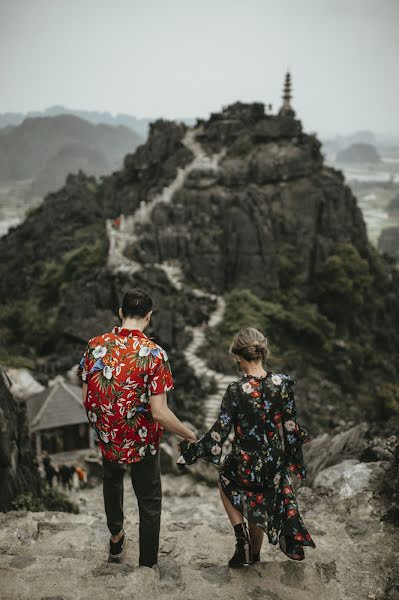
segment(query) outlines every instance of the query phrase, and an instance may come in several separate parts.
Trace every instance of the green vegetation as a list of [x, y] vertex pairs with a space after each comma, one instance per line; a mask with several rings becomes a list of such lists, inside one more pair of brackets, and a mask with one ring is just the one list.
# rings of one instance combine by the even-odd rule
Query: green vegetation
[[397, 326], [397, 302], [390, 284], [390, 267], [373, 249], [368, 247], [365, 259], [351, 243], [341, 243], [336, 245], [310, 281], [304, 285], [302, 268], [292, 246], [286, 244], [279, 249], [279, 272], [280, 288], [271, 299], [262, 299], [249, 289], [235, 289], [225, 296], [226, 308], [223, 322], [209, 333], [207, 345], [200, 351], [212, 366], [219, 365], [220, 370], [235, 372], [233, 362], [228, 355], [229, 345], [235, 333], [242, 327], [252, 326], [263, 332], [268, 339], [271, 352], [269, 364], [273, 370], [294, 371], [314, 382], [316, 391], [318, 378], [330, 382], [326, 385], [340, 391], [340, 397], [333, 402], [343, 402], [347, 415], [350, 408], [355, 417], [373, 419], [389, 419], [399, 424], [399, 387], [397, 383], [397, 348], [399, 344]]
[[309, 357], [315, 357], [322, 356], [325, 361], [331, 351], [331, 344], [335, 330], [334, 325], [318, 311], [317, 306], [309, 303], [305, 304], [293, 300], [291, 304], [284, 306], [280, 303], [263, 300], [247, 289], [237, 289], [226, 295], [226, 308], [224, 320], [211, 334], [209, 343], [203, 353], [215, 364], [222, 363], [224, 367], [232, 371], [232, 364], [228, 356], [228, 348], [234, 334], [242, 327], [251, 326], [257, 328], [265, 334], [269, 341], [272, 356], [271, 360], [276, 366], [281, 363], [281, 357], [284, 352], [285, 360], [291, 359], [305, 363]]
[[236, 331], [242, 327], [250, 325], [264, 331], [271, 339], [277, 349], [286, 345], [296, 345], [312, 351], [329, 351], [329, 341], [334, 333], [334, 326], [328, 319], [319, 313], [315, 305], [295, 303], [285, 308], [282, 304], [261, 300], [249, 290], [235, 290], [227, 296], [227, 306], [224, 320], [220, 328], [222, 337], [230, 340]]
[[97, 239], [93, 244], [86, 244], [73, 249], [65, 253], [62, 257], [60, 261], [51, 260], [44, 263], [42, 273], [38, 282], [39, 299], [43, 305], [48, 306], [58, 302], [70, 283], [82, 278], [93, 269], [98, 267], [101, 262], [106, 259], [106, 249], [101, 239]]
[[31, 493], [19, 494], [12, 503], [12, 510], [25, 510], [34, 512], [49, 511], [55, 511], [79, 514], [79, 507], [73, 502], [68, 499], [67, 496], [58, 490], [46, 488], [40, 496], [35, 496]]
[[304, 285], [303, 259], [298, 251], [297, 245], [287, 242], [279, 244], [277, 258], [278, 272], [281, 289], [284, 290], [284, 296], [288, 293], [297, 297], [300, 287]]
[[362, 308], [367, 297], [366, 293], [372, 282], [372, 277], [367, 260], [363, 259], [353, 245], [348, 243], [337, 244], [335, 253], [328, 257], [317, 276], [315, 290], [315, 296], [321, 311], [336, 324], [340, 334], [348, 332], [354, 319]]
[[[50, 258], [40, 264], [38, 277], [32, 284], [29, 294], [22, 298], [9, 303], [0, 305], [0, 332], [2, 339], [0, 354], [3, 363], [7, 363], [8, 349], [17, 339], [21, 347], [24, 347], [24, 356], [30, 353], [29, 365], [31, 369], [33, 356], [50, 353], [59, 336], [58, 321], [61, 300], [71, 286], [76, 285], [77, 281], [83, 280], [94, 270], [106, 261], [107, 251], [107, 245], [102, 226], [92, 225], [75, 231], [75, 247], [65, 252], [58, 258]], [[91, 244], [90, 239], [94, 240]]]
[[228, 155], [233, 157], [235, 156], [240, 157], [248, 155], [254, 147], [250, 135], [244, 134], [239, 136], [229, 148], [228, 151]]
[[381, 413], [381, 417], [390, 419], [399, 426], [399, 384], [387, 384], [382, 384], [378, 391], [378, 396], [380, 401]]

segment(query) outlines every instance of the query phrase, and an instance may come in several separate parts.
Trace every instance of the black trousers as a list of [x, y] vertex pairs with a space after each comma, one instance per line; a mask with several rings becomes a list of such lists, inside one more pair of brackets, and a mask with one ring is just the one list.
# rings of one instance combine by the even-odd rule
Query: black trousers
[[159, 544], [162, 496], [160, 468], [160, 453], [153, 455], [148, 452], [141, 461], [127, 465], [107, 460], [103, 457], [103, 489], [104, 501], [107, 523], [111, 536], [119, 533], [123, 526], [124, 517], [123, 510], [123, 479], [127, 467], [129, 468], [133, 489], [137, 498], [139, 510], [139, 564], [143, 566], [151, 566], [157, 563]]

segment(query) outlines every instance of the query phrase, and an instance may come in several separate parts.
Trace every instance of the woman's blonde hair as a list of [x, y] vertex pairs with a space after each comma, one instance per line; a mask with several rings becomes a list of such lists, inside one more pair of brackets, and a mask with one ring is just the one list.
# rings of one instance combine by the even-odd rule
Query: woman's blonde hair
[[265, 363], [270, 355], [267, 338], [259, 331], [252, 327], [246, 327], [236, 333], [233, 339], [229, 349], [230, 354], [240, 356], [248, 361], [256, 361], [260, 360]]

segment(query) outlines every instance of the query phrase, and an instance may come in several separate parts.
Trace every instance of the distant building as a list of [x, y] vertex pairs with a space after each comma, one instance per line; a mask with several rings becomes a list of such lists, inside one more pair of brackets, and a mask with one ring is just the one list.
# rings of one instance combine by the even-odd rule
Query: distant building
[[43, 449], [50, 453], [54, 453], [94, 447], [94, 433], [88, 422], [85, 409], [83, 405], [80, 388], [67, 382], [61, 377], [57, 377], [50, 387], [26, 400], [30, 431], [35, 439], [36, 453], [39, 457]]

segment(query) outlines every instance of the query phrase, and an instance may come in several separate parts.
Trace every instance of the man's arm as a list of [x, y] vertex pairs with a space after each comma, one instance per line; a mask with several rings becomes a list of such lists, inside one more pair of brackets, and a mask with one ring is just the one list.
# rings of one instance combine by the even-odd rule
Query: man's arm
[[185, 426], [168, 407], [166, 392], [159, 394], [150, 396], [150, 402], [152, 415], [155, 421], [156, 421], [166, 430], [177, 435], [189, 440], [194, 443], [197, 439], [195, 433]]
[[84, 405], [84, 403], [86, 398], [87, 392], [87, 387], [88, 389], [87, 383], [83, 382], [82, 389], [82, 401]]

